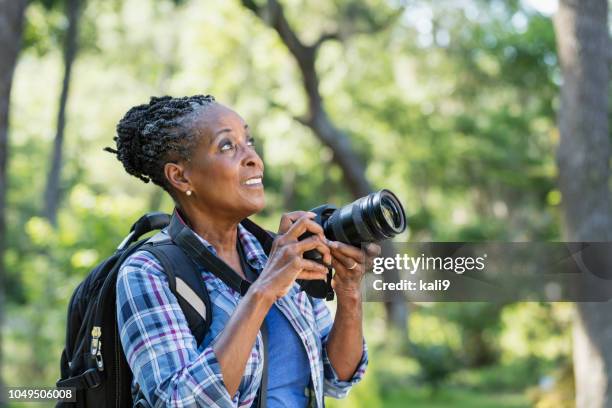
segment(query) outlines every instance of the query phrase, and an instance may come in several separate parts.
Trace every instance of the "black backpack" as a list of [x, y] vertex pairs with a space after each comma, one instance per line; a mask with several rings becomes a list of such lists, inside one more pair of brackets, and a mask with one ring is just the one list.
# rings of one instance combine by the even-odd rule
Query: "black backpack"
[[[68, 306], [66, 344], [61, 356], [61, 378], [56, 382], [57, 387], [71, 387], [76, 389], [76, 402], [58, 402], [57, 407], [115, 407], [150, 406], [144, 398], [134, 403], [131, 391], [132, 373], [123, 352], [119, 337], [116, 314], [116, 280], [119, 269], [124, 260], [138, 250], [145, 250], [152, 253], [160, 262], [167, 276], [171, 291], [175, 294], [198, 345], [202, 342], [211, 324], [211, 305], [207, 290], [196, 267], [199, 263], [220, 278], [230, 287], [244, 295], [250, 285], [221, 260], [212, 254], [179, 219], [176, 213], [172, 216], [158, 212], [144, 215], [132, 227], [129, 234], [118, 247], [114, 254], [95, 267], [74, 291]], [[269, 255], [274, 235], [262, 229], [250, 220], [246, 219], [240, 223], [259, 240], [265, 252]], [[267, 353], [264, 353], [264, 374], [257, 400], [258, 407], [264, 406], [267, 377]], [[137, 240], [144, 234], [167, 227], [167, 232], [161, 231], [147, 239]], [[265, 345], [267, 336], [266, 329], [262, 327]]]

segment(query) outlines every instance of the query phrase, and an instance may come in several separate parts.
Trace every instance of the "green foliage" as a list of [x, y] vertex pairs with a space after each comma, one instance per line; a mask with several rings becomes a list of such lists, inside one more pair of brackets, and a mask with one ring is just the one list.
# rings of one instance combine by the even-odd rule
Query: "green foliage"
[[412, 355], [418, 363], [420, 367], [420, 375], [419, 379], [425, 384], [431, 387], [434, 393], [436, 393], [445, 380], [449, 377], [451, 373], [457, 369], [458, 363], [458, 359], [449, 346], [436, 344], [432, 345], [423, 345], [413, 344], [411, 347]]
[[502, 359], [507, 362], [517, 359], [526, 358], [532, 358], [545, 361], [567, 361], [571, 353], [571, 328], [573, 312], [573, 306], [568, 303], [518, 303], [506, 307], [501, 314], [501, 323], [503, 327], [499, 340], [503, 351]]
[[458, 408], [526, 408], [530, 406], [528, 402], [521, 395], [490, 392], [488, 393], [477, 393], [459, 389], [446, 388], [441, 390], [436, 395], [432, 397], [427, 390], [419, 389], [406, 389], [396, 390], [389, 394], [385, 402], [384, 407], [395, 408], [409, 407], [420, 408], [445, 408], [449, 407]]
[[442, 303], [435, 306], [433, 311], [439, 316], [458, 327], [460, 332], [462, 356], [464, 363], [469, 366], [474, 367], [483, 366], [495, 363], [497, 359], [497, 346], [496, 341], [500, 326], [500, 314], [504, 305], [491, 303], [471, 302], [466, 303]]
[[515, 392], [532, 387], [539, 382], [540, 378], [556, 368], [554, 364], [544, 362], [532, 357], [528, 358], [517, 359], [504, 363], [482, 367], [458, 370], [451, 376], [449, 383], [461, 387], [477, 391], [495, 390], [509, 392]]

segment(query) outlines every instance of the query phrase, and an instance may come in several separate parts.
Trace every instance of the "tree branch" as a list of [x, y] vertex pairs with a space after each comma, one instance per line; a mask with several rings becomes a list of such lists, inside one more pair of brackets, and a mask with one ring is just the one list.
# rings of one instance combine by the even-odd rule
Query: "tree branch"
[[257, 15], [259, 15], [260, 11], [260, 6], [257, 5], [254, 1], [250, 0], [242, 0], [242, 2], [243, 6], [250, 10]]
[[352, 36], [364, 34], [375, 34], [391, 26], [399, 19], [406, 9], [406, 4], [404, 1], [401, 6], [393, 12], [382, 21], [376, 22], [372, 22], [368, 27], [356, 28], [356, 18], [349, 18], [345, 29], [340, 28], [334, 31], [322, 33], [318, 39], [312, 44], [313, 48], [318, 49], [325, 41], [336, 40], [341, 41]]
[[342, 38], [342, 34], [341, 36], [339, 29], [338, 31], [322, 33], [312, 46], [314, 48], [318, 50], [319, 47], [325, 42], [331, 40], [336, 40], [340, 41]]

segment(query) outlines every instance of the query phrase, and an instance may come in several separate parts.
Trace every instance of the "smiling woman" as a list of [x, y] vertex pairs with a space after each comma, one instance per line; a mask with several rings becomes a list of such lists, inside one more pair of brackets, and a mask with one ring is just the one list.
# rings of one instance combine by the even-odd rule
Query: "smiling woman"
[[[152, 181], [170, 194], [176, 205], [173, 219], [241, 277], [251, 282], [247, 293], [238, 293], [202, 265], [196, 265], [210, 297], [213, 321], [203, 340], [197, 344], [159, 261], [149, 252], [139, 251], [127, 258], [120, 269], [117, 280], [117, 320], [123, 350], [133, 374], [132, 397], [140, 406], [285, 407], [323, 406], [323, 396], [343, 397], [363, 375], [367, 364], [367, 353], [362, 334], [360, 282], [364, 272], [361, 250], [348, 245], [327, 240], [320, 225], [313, 221], [313, 213], [298, 211], [284, 214], [269, 253], [264, 252], [260, 243], [241, 223], [246, 218], [262, 210], [265, 205], [263, 178], [264, 165], [254, 148], [254, 140], [244, 119], [231, 109], [216, 102], [212, 96], [200, 96], [151, 98], [150, 103], [132, 108], [117, 125], [116, 149], [106, 148], [121, 161], [127, 172], [146, 182]], [[296, 279], [326, 279], [328, 266], [303, 258], [303, 252], [314, 249], [323, 254], [323, 263], [335, 268], [334, 286], [338, 301], [337, 313], [333, 319], [323, 300], [311, 298], [299, 288]], [[266, 349], [261, 330], [264, 326], [268, 340]], [[264, 353], [269, 374], [264, 374]], [[299, 240], [306, 231], [313, 235]]]

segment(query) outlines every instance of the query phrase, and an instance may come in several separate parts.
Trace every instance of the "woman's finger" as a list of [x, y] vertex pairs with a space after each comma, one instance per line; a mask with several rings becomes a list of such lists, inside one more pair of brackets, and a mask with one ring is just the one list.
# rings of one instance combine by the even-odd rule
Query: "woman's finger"
[[332, 265], [335, 267], [339, 265], [348, 270], [352, 270], [357, 269], [358, 266], [363, 264], [363, 261], [345, 255], [338, 251], [332, 250]]
[[[329, 245], [331, 249], [332, 256], [338, 258], [344, 259], [345, 258], [349, 258], [359, 263], [365, 263], [365, 255], [363, 251], [356, 247], [349, 245], [336, 241], [332, 241]], [[351, 262], [346, 265], [350, 266], [354, 263]]]
[[381, 254], [381, 246], [375, 243], [370, 243], [365, 246], [366, 255], [369, 257], [375, 257]]
[[310, 216], [308, 215], [300, 218], [292, 224], [285, 234], [290, 237], [297, 240], [304, 232], [308, 231], [314, 234], [319, 236], [321, 239], [325, 239], [324, 234], [323, 228], [319, 224], [312, 220]]
[[304, 217], [313, 218], [316, 214], [311, 212], [301, 211], [296, 211], [283, 214], [280, 221], [278, 232], [279, 234], [283, 234], [287, 232], [293, 223], [299, 219], [299, 218]]
[[370, 270], [372, 268], [374, 260], [377, 257], [381, 254], [382, 250], [380, 245], [373, 243], [368, 243], [364, 248], [366, 254], [365, 259], [365, 264], [366, 270]]
[[304, 270], [297, 275], [297, 279], [312, 280], [326, 280], [327, 278], [327, 273], [321, 273], [316, 271]]
[[330, 265], [332, 257], [329, 247], [324, 243], [324, 241], [317, 236], [311, 236], [301, 241], [298, 241], [295, 245], [300, 254], [310, 250], [315, 249], [322, 255], [324, 263]]
[[328, 270], [326, 266], [314, 261], [307, 259], [302, 259], [300, 262], [300, 266], [302, 270], [307, 270], [320, 273], [326, 274]]
[[361, 260], [364, 256], [364, 252], [360, 248], [350, 245], [337, 241], [329, 241], [329, 245], [335, 253], [340, 253], [345, 256], [353, 258], [357, 260]]
[[359, 263], [355, 263], [353, 269], [348, 269], [346, 265], [337, 259], [332, 259], [332, 266], [336, 272], [335, 277], [340, 280], [360, 280], [363, 275], [363, 268]]

